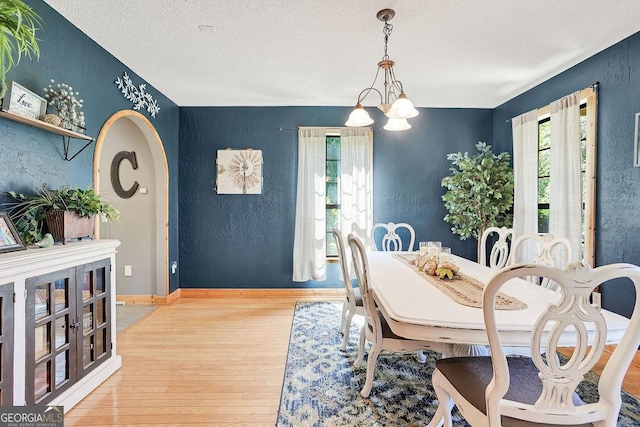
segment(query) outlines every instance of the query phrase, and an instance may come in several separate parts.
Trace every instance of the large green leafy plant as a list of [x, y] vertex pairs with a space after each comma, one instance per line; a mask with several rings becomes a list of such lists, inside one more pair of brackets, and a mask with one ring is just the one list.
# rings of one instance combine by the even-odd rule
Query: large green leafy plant
[[10, 191], [5, 193], [16, 201], [8, 203], [10, 216], [15, 224], [17, 229], [26, 245], [30, 245], [40, 240], [44, 234], [46, 211], [51, 210], [66, 210], [75, 212], [81, 217], [91, 217], [97, 214], [108, 220], [118, 220], [119, 212], [109, 203], [101, 200], [100, 196], [91, 189], [74, 189], [66, 187], [55, 190], [51, 190], [44, 186], [33, 195], [29, 195]]
[[494, 155], [490, 146], [481, 141], [476, 146], [478, 153], [472, 156], [467, 153], [449, 153], [446, 158], [452, 162], [450, 169], [452, 173], [442, 180], [442, 185], [448, 189], [442, 198], [449, 213], [443, 219], [452, 225], [452, 232], [459, 235], [461, 240], [465, 240], [472, 236], [478, 239], [477, 253], [480, 260], [480, 238], [485, 229], [493, 226], [500, 227], [505, 226], [510, 227], [512, 223], [511, 208], [513, 204], [513, 172], [509, 164], [510, 156], [506, 152]]
[[20, 0], [2, 0], [0, 3], [0, 98], [4, 97], [7, 89], [5, 78], [8, 72], [13, 66], [18, 64], [23, 55], [30, 57], [33, 53], [38, 58], [40, 53], [36, 33], [41, 23], [41, 18], [30, 7]]

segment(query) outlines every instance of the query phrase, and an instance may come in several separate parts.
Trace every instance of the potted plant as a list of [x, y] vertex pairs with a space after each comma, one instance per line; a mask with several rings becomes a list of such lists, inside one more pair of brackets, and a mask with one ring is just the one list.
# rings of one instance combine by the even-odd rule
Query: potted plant
[[45, 232], [51, 233], [55, 241], [60, 241], [64, 243], [74, 238], [93, 237], [94, 215], [98, 215], [107, 220], [118, 220], [119, 212], [109, 203], [101, 200], [100, 196], [91, 189], [82, 189], [65, 187], [55, 190], [51, 190], [44, 186], [32, 195], [28, 195], [11, 191], [6, 194], [17, 201], [8, 203], [10, 215], [26, 245], [30, 245], [40, 240]]
[[4, 97], [7, 89], [6, 82], [6, 75], [13, 66], [18, 64], [23, 55], [31, 56], [32, 54], [39, 58], [39, 49], [36, 34], [38, 27], [41, 23], [41, 18], [27, 5], [21, 0], [3, 0], [0, 4], [0, 44], [0, 98]]
[[504, 152], [494, 156], [490, 146], [481, 141], [476, 146], [478, 153], [472, 157], [467, 153], [451, 153], [447, 155], [447, 159], [452, 161], [451, 174], [442, 180], [442, 186], [446, 187], [447, 191], [442, 198], [449, 213], [443, 219], [452, 225], [452, 232], [460, 235], [461, 241], [473, 236], [478, 240], [477, 253], [479, 262], [481, 253], [480, 238], [487, 227], [511, 227], [512, 221], [511, 208], [513, 204], [513, 171], [509, 164], [510, 155]]

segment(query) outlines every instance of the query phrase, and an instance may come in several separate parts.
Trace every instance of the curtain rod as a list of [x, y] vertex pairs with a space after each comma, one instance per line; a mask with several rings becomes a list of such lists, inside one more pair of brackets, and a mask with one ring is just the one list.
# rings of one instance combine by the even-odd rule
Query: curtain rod
[[[583, 89], [581, 90], [585, 90], [591, 88], [595, 89], [597, 92], [597, 90], [599, 86], [599, 82], [597, 80], [595, 83], [591, 85], [586, 87]], [[511, 123], [511, 120], [513, 119], [509, 119], [505, 120], [505, 123]], [[537, 109], [544, 108], [545, 107], [541, 107]]]
[[[300, 127], [293, 128], [289, 128], [279, 127], [278, 131], [293, 130], [305, 129], [314, 128], [321, 128], [324, 126], [298, 126]], [[349, 127], [337, 127], [333, 126], [335, 127], [323, 127], [329, 131], [334, 130], [338, 131], [341, 129], [349, 129]], [[369, 129], [380, 130], [384, 129], [379, 127], [377, 128], [371, 128]]]

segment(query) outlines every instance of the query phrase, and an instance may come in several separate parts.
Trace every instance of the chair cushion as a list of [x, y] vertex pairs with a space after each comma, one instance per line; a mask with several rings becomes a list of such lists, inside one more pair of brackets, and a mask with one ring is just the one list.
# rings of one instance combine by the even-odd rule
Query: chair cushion
[[354, 300], [355, 306], [358, 306], [363, 307], [363, 302], [361, 293], [358, 287], [353, 289], [354, 296]]
[[[491, 356], [482, 356], [480, 357], [456, 357], [443, 359], [436, 361], [436, 367], [447, 379], [475, 408], [486, 414], [485, 390], [493, 376]], [[530, 357], [507, 357], [510, 375], [510, 386], [504, 397], [505, 399], [533, 405], [542, 393], [542, 382], [538, 375], [539, 371]], [[504, 427], [521, 426], [531, 426], [539, 427], [551, 425], [525, 421], [502, 416], [502, 423]], [[580, 406], [585, 403], [574, 393], [573, 400], [575, 406]], [[579, 426], [593, 426], [589, 422]]]
[[[407, 340], [407, 338], [402, 337], [395, 334], [391, 329], [386, 320], [382, 314], [378, 312], [380, 319], [382, 331], [382, 335], [383, 339], [390, 339]], [[371, 326], [369, 323], [368, 327], [371, 332], [373, 331]]]

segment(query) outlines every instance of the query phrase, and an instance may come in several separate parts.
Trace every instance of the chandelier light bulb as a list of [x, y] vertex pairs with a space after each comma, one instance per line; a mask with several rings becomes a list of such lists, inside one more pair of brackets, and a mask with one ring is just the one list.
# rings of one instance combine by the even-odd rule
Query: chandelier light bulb
[[364, 109], [361, 104], [358, 103], [350, 114], [345, 126], [350, 127], [360, 127], [367, 126], [373, 123], [374, 121], [368, 114]]
[[411, 128], [411, 126], [407, 121], [406, 119], [399, 119], [389, 118], [388, 122], [387, 123], [383, 128], [383, 129], [391, 131], [399, 131], [406, 130]]
[[404, 93], [401, 93], [396, 101], [392, 105], [390, 110], [385, 115], [391, 119], [407, 119], [411, 118], [416, 117], [419, 113], [414, 107], [412, 103], [406, 96]]

